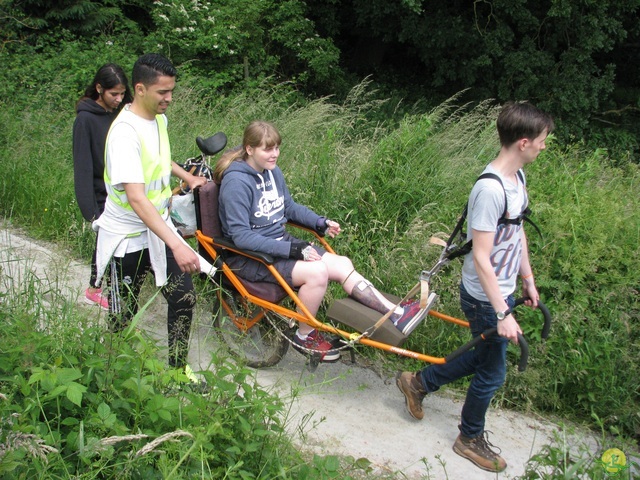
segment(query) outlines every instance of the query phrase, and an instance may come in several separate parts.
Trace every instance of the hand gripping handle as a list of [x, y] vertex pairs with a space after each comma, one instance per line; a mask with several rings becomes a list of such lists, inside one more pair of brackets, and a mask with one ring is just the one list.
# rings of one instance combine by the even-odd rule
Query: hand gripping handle
[[[497, 335], [497, 328], [494, 327], [486, 330], [479, 335], [450, 354], [445, 358], [445, 362], [448, 363], [470, 349], [494, 335]], [[521, 352], [518, 369], [521, 372], [525, 371], [528, 363], [529, 349], [528, 344], [523, 335], [518, 334], [518, 343]], [[544, 323], [541, 335], [543, 339], [547, 338], [549, 334], [551, 323], [551, 315], [546, 305], [539, 301], [538, 306], [544, 317]], [[514, 308], [524, 303], [528, 299], [524, 297], [516, 300]]]
[[[547, 307], [542, 301], [538, 301], [538, 308], [543, 315], [544, 321], [541, 337], [543, 339], [548, 338], [550, 331], [552, 318], [550, 312]], [[514, 308], [523, 304], [528, 300], [528, 297], [520, 297], [515, 302]]]

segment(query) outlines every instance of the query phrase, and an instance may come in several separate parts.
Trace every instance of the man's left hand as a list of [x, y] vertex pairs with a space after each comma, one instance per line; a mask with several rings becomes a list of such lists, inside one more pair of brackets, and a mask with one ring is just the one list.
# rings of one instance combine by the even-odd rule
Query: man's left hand
[[523, 285], [523, 292], [524, 296], [528, 297], [529, 300], [524, 301], [525, 305], [535, 308], [538, 306], [539, 294], [532, 277], [529, 279], [522, 279]]

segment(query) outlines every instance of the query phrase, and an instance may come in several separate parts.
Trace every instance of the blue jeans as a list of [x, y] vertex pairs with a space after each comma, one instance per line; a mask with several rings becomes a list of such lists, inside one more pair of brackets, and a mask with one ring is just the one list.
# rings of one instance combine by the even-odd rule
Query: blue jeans
[[[506, 351], [509, 340], [495, 335], [481, 342], [474, 348], [464, 353], [449, 363], [441, 364], [435, 364], [425, 368], [418, 373], [418, 378], [422, 383], [427, 393], [436, 392], [440, 387], [451, 382], [467, 376], [473, 375], [462, 411], [460, 430], [464, 436], [474, 438], [482, 434], [484, 430], [486, 412], [495, 393], [503, 384], [506, 376]], [[471, 332], [474, 338], [489, 328], [497, 326], [496, 312], [489, 302], [480, 301], [469, 295], [461, 283], [460, 288], [460, 299], [462, 309], [470, 325]], [[506, 300], [511, 309], [514, 305], [514, 296], [509, 296]]]

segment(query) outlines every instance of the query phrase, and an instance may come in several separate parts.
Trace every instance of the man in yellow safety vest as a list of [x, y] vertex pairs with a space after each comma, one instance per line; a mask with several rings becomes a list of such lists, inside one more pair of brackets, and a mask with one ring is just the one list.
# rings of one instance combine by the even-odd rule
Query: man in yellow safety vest
[[145, 54], [134, 63], [132, 79], [134, 94], [133, 102], [125, 107], [114, 121], [109, 131], [105, 153], [105, 182], [108, 194], [104, 213], [94, 223], [94, 229], [98, 231], [97, 264], [99, 278], [103, 277], [107, 264], [110, 264], [109, 295], [110, 319], [112, 330], [117, 331], [125, 327], [138, 310], [138, 296], [146, 275], [151, 271], [168, 304], [167, 322], [170, 365], [190, 371], [187, 364], [188, 342], [195, 297], [191, 274], [201, 271], [201, 259], [180, 236], [172, 225], [168, 210], [171, 195], [170, 178], [172, 174], [185, 181], [192, 189], [207, 182], [205, 178], [193, 176], [172, 161], [165, 112], [171, 101], [175, 85], [176, 69], [168, 59], [158, 54]]

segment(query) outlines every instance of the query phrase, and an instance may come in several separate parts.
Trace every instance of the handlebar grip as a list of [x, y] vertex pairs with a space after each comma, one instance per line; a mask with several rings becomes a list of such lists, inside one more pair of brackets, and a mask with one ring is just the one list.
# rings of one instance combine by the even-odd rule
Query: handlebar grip
[[467, 343], [463, 345], [447, 356], [445, 358], [446, 363], [448, 363], [462, 354], [467, 351], [474, 347], [482, 341], [483, 341], [488, 337], [492, 335], [497, 334], [497, 328], [494, 327], [486, 330], [476, 337], [475, 337]]
[[[445, 357], [445, 362], [448, 363], [462, 354], [493, 335], [497, 335], [497, 328], [486, 329], [484, 332]], [[529, 349], [528, 343], [522, 334], [518, 334], [518, 344], [520, 348], [520, 358], [518, 366], [518, 370], [521, 372], [525, 371], [528, 363]], [[544, 339], [548, 338], [550, 332], [551, 322], [551, 316], [549, 310], [543, 302], [538, 301], [538, 307], [544, 318], [544, 323], [541, 336]], [[516, 300], [513, 308], [518, 307], [528, 300], [528, 297], [521, 297]]]
[[[549, 335], [550, 331], [552, 318], [549, 310], [545, 304], [539, 300], [538, 303], [538, 307], [543, 315], [544, 321], [541, 337], [543, 339], [547, 339]], [[530, 298], [527, 297], [520, 297], [515, 302], [514, 308], [522, 304]]]
[[538, 302], [538, 307], [541, 311], [543, 313], [544, 321], [543, 329], [541, 335], [541, 339], [547, 339], [550, 333], [551, 323], [552, 318], [550, 312], [545, 304], [539, 301]]
[[518, 336], [518, 345], [520, 348], [520, 359], [518, 365], [518, 371], [523, 372], [526, 370], [528, 362], [529, 353], [529, 349], [528, 344], [526, 340], [523, 335], [519, 333]]
[[[497, 335], [497, 328], [493, 327], [484, 331], [479, 335], [450, 354], [445, 358], [445, 362], [448, 363], [460, 356], [460, 355], [474, 347], [481, 342], [494, 335]], [[529, 353], [528, 343], [522, 335], [518, 333], [518, 345], [520, 348], [521, 353], [518, 366], [518, 370], [521, 372], [525, 371], [527, 366]]]

